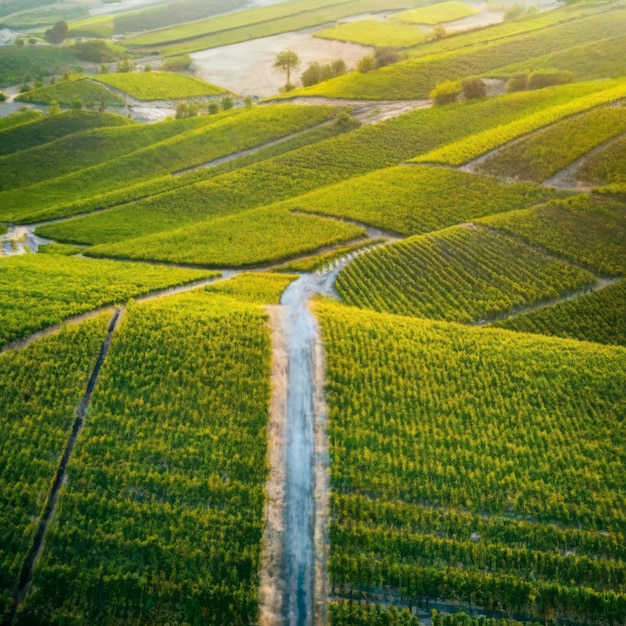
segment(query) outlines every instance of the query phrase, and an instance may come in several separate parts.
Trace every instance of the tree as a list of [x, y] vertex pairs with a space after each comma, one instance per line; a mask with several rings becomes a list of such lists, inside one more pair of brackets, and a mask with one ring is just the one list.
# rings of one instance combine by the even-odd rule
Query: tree
[[218, 113], [220, 109], [219, 104], [215, 101], [211, 101], [208, 106], [208, 113], [212, 115]]
[[304, 87], [312, 86], [319, 83], [321, 79], [321, 67], [318, 62], [314, 61], [315, 62], [310, 62], [308, 67], [303, 73], [301, 77], [301, 81]]
[[177, 105], [175, 117], [177, 119], [183, 119], [189, 117], [189, 107], [187, 103], [188, 102], [180, 101]]
[[62, 43], [65, 39], [67, 35], [68, 31], [68, 25], [64, 20], [60, 20], [53, 26], [45, 31], [44, 35], [44, 39], [50, 43], [54, 44], [58, 44]]
[[360, 59], [357, 65], [357, 71], [362, 73], [366, 73], [373, 70], [377, 67], [376, 61], [373, 55], [367, 55]]
[[290, 76], [291, 78], [291, 72], [297, 69], [300, 65], [300, 59], [294, 51], [290, 50], [286, 50], [279, 53], [276, 57], [273, 65], [274, 69], [278, 70], [286, 74], [286, 86], [291, 86]]
[[437, 84], [430, 94], [430, 98], [434, 101], [434, 104], [439, 105], [456, 102], [458, 96], [461, 90], [461, 86], [459, 81], [445, 81]]
[[60, 106], [56, 100], [52, 100], [49, 105], [48, 112], [49, 115], [53, 115], [60, 114], [61, 112]]
[[72, 99], [70, 104], [70, 108], [74, 110], [78, 110], [82, 109], [82, 103], [81, 99], [78, 95], [74, 95]]
[[0, 102], [3, 102], [7, 100], [7, 98], [6, 94], [2, 91], [0, 91]]
[[395, 63], [399, 60], [399, 53], [397, 48], [393, 47], [384, 47], [380, 48], [376, 48], [375, 53], [375, 59], [378, 67], [383, 67], [390, 64]]
[[108, 66], [104, 63], [100, 65], [99, 70], [99, 74], [108, 74], [109, 70]]
[[462, 88], [464, 96], [467, 100], [473, 99], [477, 99], [486, 97], [486, 87], [484, 81], [479, 77], [469, 77], [462, 80]]
[[221, 103], [222, 109], [225, 111], [230, 109], [234, 107], [235, 103], [234, 99], [230, 96], [226, 96], [222, 98]]

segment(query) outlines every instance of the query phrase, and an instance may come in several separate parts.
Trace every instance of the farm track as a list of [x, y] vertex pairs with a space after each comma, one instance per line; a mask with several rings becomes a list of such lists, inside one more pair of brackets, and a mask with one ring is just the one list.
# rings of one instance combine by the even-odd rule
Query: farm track
[[563, 190], [586, 192], [592, 191], [593, 185], [586, 185], [578, 181], [576, 177], [579, 170], [585, 165], [588, 160], [610, 148], [614, 144], [626, 137], [626, 133], [622, 133], [603, 142], [585, 154], [556, 174], [542, 183], [543, 186]]
[[116, 308], [109, 323], [107, 334], [89, 379], [85, 393], [76, 410], [74, 423], [50, 489], [31, 548], [23, 564], [10, 616], [6, 623], [13, 624], [28, 592], [36, 564], [43, 551], [48, 527], [54, 516], [60, 491], [66, 481], [67, 475], [67, 467], [70, 461], [78, 436], [82, 430], [93, 393], [98, 382], [99, 376], [107, 355], [115, 332], [124, 313], [124, 308]]

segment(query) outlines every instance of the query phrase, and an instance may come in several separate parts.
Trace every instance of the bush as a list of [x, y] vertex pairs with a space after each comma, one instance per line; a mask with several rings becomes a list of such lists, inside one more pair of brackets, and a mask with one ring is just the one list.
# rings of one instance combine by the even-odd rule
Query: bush
[[219, 104], [215, 101], [211, 101], [213, 102], [210, 102], [207, 109], [209, 114], [214, 115], [212, 114], [217, 114], [220, 110]]
[[399, 53], [397, 48], [393, 47], [383, 47], [381, 48], [376, 48], [375, 53], [375, 60], [378, 67], [382, 67], [398, 62], [399, 58]]
[[334, 129], [341, 132], [345, 132], [349, 130], [355, 129], [361, 126], [361, 122], [358, 120], [350, 116], [348, 112], [344, 111], [340, 111], [336, 116], [334, 121], [332, 125]]
[[550, 86], [572, 83], [574, 76], [571, 71], [556, 71], [554, 72], [536, 72], [530, 75], [528, 82], [528, 90], [538, 89]]
[[177, 119], [184, 119], [189, 117], [189, 105], [185, 101], [180, 101], [177, 105], [175, 117]]
[[126, 51], [119, 46], [112, 45], [103, 40], [96, 39], [88, 41], [75, 43], [71, 48], [74, 55], [79, 60], [97, 63], [110, 63], [123, 60], [127, 57]]
[[56, 115], [61, 113], [61, 110], [58, 101], [54, 100], [52, 100], [49, 105], [48, 112], [49, 115]]
[[447, 32], [444, 26], [440, 24], [437, 24], [433, 29], [431, 36], [432, 38], [433, 39], [437, 41], [442, 39], [446, 37], [447, 36]]
[[329, 64], [321, 65], [317, 62], [311, 62], [301, 77], [302, 84], [306, 87], [314, 85], [331, 78], [345, 74], [346, 70], [346, 64], [342, 59], [338, 59]]
[[25, 93], [31, 90], [31, 86], [26, 83], [24, 83], [19, 87], [20, 93]]
[[74, 110], [78, 110], [82, 109], [82, 103], [81, 99], [78, 95], [74, 95], [72, 99], [70, 104], [70, 108]]
[[373, 55], [368, 55], [359, 60], [357, 67], [357, 71], [363, 73], [367, 73], [373, 70], [377, 67], [376, 61]]
[[133, 71], [133, 65], [132, 61], [128, 60], [123, 60], [117, 64], [117, 72], [120, 73], [129, 73]]
[[0, 91], [0, 102], [3, 102], [7, 100], [7, 98], [6, 94], [2, 91]]
[[478, 99], [486, 97], [486, 89], [484, 81], [479, 77], [470, 77], [462, 80], [462, 89], [464, 97], [468, 100], [473, 99]]
[[234, 99], [230, 96], [224, 96], [221, 101], [222, 109], [225, 111], [233, 108], [235, 104], [235, 103]]
[[507, 82], [507, 90], [509, 93], [523, 91], [528, 88], [528, 83], [529, 77], [527, 73], [518, 73], [511, 76]]
[[525, 15], [526, 11], [525, 7], [522, 5], [515, 4], [510, 7], [505, 11], [503, 19], [505, 21], [516, 19]]
[[160, 68], [163, 71], [183, 71], [188, 69], [192, 62], [192, 58], [188, 55], [181, 55], [168, 58], [163, 63]]
[[151, 72], [152, 70], [152, 65], [149, 63], [144, 66], [144, 71], [147, 72]]
[[459, 81], [445, 81], [437, 84], [430, 94], [430, 97], [436, 105], [441, 105], [456, 102], [458, 96], [461, 91], [461, 86]]

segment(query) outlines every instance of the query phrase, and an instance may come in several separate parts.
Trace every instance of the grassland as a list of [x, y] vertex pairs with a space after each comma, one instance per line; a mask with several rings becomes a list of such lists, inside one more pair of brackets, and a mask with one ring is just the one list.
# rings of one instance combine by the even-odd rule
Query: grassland
[[[529, 55], [537, 56], [568, 50], [581, 44], [624, 35], [626, 9], [616, 7], [599, 14], [584, 15], [580, 18], [539, 29], [526, 33], [494, 40], [486, 44], [481, 42], [462, 48], [463, 36], [452, 37], [449, 46], [460, 45], [457, 49], [447, 50], [437, 53], [427, 46], [423, 50], [424, 56], [397, 63], [367, 73], [353, 72], [311, 87], [293, 91], [290, 95], [320, 96], [374, 100], [427, 98], [434, 87], [439, 82], [488, 73], [516, 62], [528, 63]], [[480, 31], [482, 39], [490, 37]]]
[[596, 185], [618, 185], [626, 183], [626, 138], [620, 138], [612, 145], [605, 150], [593, 156], [588, 160], [584, 164], [577, 172], [577, 179]]
[[626, 131], [626, 116], [622, 107], [602, 107], [565, 120], [542, 130], [510, 146], [506, 146], [477, 167], [479, 172], [507, 178], [543, 182], [562, 170], [574, 161], [605, 141]]
[[58, 324], [66, 318], [110, 304], [119, 302], [166, 287], [178, 285], [213, 276], [211, 272], [105, 261], [49, 255], [28, 255], [3, 259], [0, 265], [0, 291], [2, 295], [0, 307], [0, 346], [29, 335], [37, 330]]
[[70, 106], [77, 97], [84, 106], [92, 107], [100, 104], [103, 98], [106, 106], [125, 104], [124, 100], [100, 85], [86, 78], [72, 80], [65, 80], [36, 89], [31, 90], [16, 97], [16, 100], [30, 103], [49, 104], [54, 101], [63, 106]]
[[12, 594], [20, 576], [22, 565], [34, 539], [45, 502], [74, 420], [74, 412], [84, 391], [101, 343], [105, 339], [108, 314], [80, 324], [68, 326], [59, 334], [40, 340], [23, 350], [10, 352], [0, 355], [0, 378], [3, 382], [0, 397], [0, 426], [3, 442], [0, 452], [0, 499], [2, 503], [0, 553], [0, 619], [7, 621], [13, 602]]
[[0, 55], [0, 87], [29, 81], [35, 78], [53, 75], [61, 75], [70, 70], [73, 59], [70, 51], [66, 48], [58, 48], [50, 46], [32, 47], [10, 45], [2, 47], [2, 55]]
[[30, 109], [24, 109], [26, 110], [14, 113], [0, 119], [0, 131], [3, 131], [9, 128], [37, 120], [42, 117], [42, 113], [38, 111]]
[[345, 308], [337, 304], [319, 303], [316, 308], [321, 318], [326, 354], [332, 492], [330, 574], [337, 590], [398, 588], [405, 603], [445, 598], [491, 609], [531, 613], [541, 619], [566, 616], [592, 624], [621, 619], [626, 603], [621, 535], [626, 527], [623, 439], [620, 411], [626, 356], [625, 349], [493, 330], [466, 329], [455, 325], [414, 320]]
[[263, 307], [211, 294], [197, 293], [130, 307], [115, 337], [91, 405], [89, 417], [68, 468], [68, 480], [59, 499], [59, 509], [34, 576], [32, 590], [16, 623], [49, 624], [71, 614], [81, 621], [127, 624], [217, 623], [246, 624], [256, 617], [258, 575], [265, 499], [267, 426], [270, 386], [271, 344]]
[[37, 119], [28, 123], [15, 126], [0, 131], [0, 156], [10, 154], [44, 144], [55, 140], [70, 134], [85, 130], [110, 126], [129, 126], [135, 124], [128, 119], [119, 115], [86, 111], [69, 111], [58, 115]]
[[167, 100], [184, 99], [207, 96], [212, 96], [227, 93], [227, 90], [193, 77], [165, 72], [146, 72], [122, 73], [98, 75], [96, 80], [127, 93], [141, 100]]
[[599, 291], [583, 295], [573, 300], [560, 303], [552, 307], [547, 307], [494, 324], [494, 326], [517, 331], [534, 333], [575, 339], [603, 344], [626, 346], [626, 281], [622, 280]]
[[408, 3], [404, 0], [349, 0], [338, 5], [328, 0], [301, 0], [281, 6], [272, 5], [183, 25], [169, 29], [165, 29], [131, 38], [126, 42], [130, 46], [159, 50], [164, 56], [172, 56], [278, 34], [295, 31], [333, 22], [345, 17], [371, 11], [404, 8]]
[[458, 0], [448, 0], [448, 1], [436, 3], [432, 5], [394, 14], [391, 17], [396, 20], [409, 24], [417, 24], [434, 25], [452, 21], [471, 16], [479, 13], [475, 8], [465, 3]]
[[420, 166], [412, 167], [401, 166], [377, 171], [361, 177], [356, 177], [280, 203], [285, 208], [354, 220], [392, 232], [405, 235], [423, 234], [483, 216], [542, 203], [563, 194], [533, 185], [506, 185], [493, 179], [453, 170]]
[[269, 208], [260, 208], [234, 215], [196, 223], [173, 230], [116, 243], [99, 245], [88, 250], [87, 254], [91, 256], [139, 260], [164, 261], [211, 267], [241, 267], [276, 262], [289, 257], [308, 253], [321, 247], [338, 243], [365, 236], [365, 231], [358, 227], [333, 220], [306, 215], [294, 214], [289, 211]]
[[333, 107], [281, 106], [254, 108], [250, 110], [238, 109], [215, 116], [204, 116], [198, 119], [196, 127], [165, 140], [132, 152], [122, 157], [48, 181], [0, 194], [0, 201], [8, 207], [4, 210], [0, 209], [0, 215], [12, 220], [29, 221], [66, 216], [73, 213], [69, 203], [93, 195], [98, 195], [118, 189], [123, 183], [134, 184], [197, 165], [255, 146], [330, 119], [334, 113]]
[[579, 264], [605, 276], [623, 276], [626, 272], [626, 204], [596, 197], [581, 196], [563, 201], [550, 202], [548, 205], [527, 210], [522, 210], [482, 219], [481, 221], [489, 226], [513, 234], [533, 246], [540, 247], [552, 253]]
[[418, 28], [409, 25], [383, 21], [375, 19], [365, 19], [341, 24], [318, 31], [314, 35], [321, 38], [355, 43], [367, 46], [382, 47], [386, 46], [404, 48], [415, 45], [425, 39], [425, 33]]
[[[55, 226], [38, 229], [38, 233], [67, 242], [94, 244], [118, 241], [192, 222], [256, 207], [303, 194], [308, 191], [369, 172], [398, 164], [414, 156], [468, 135], [490, 125], [506, 123], [553, 100], [555, 94], [536, 91], [487, 100], [413, 112], [374, 126], [368, 126], [258, 163], [154, 198]], [[112, 205], [111, 196], [97, 197], [71, 205], [63, 186], [64, 201], [59, 212], [66, 215]], [[150, 185], [112, 194], [117, 200], [139, 198], [164, 190], [171, 181], [155, 180], [155, 188], [151, 190]], [[50, 185], [42, 187], [37, 206], [49, 199]], [[15, 208], [18, 202], [25, 204], [23, 193], [11, 198], [11, 206]], [[47, 214], [52, 217], [57, 209], [52, 208]], [[569, 92], [565, 89], [558, 97], [565, 97]], [[174, 181], [173, 187], [186, 181]], [[7, 197], [0, 193], [0, 201]], [[41, 212], [32, 215], [35, 220]]]
[[359, 307], [405, 315], [466, 323], [478, 322], [526, 306], [549, 300], [594, 285], [597, 281], [592, 274], [541, 254], [511, 238], [474, 227], [455, 227], [432, 234], [412, 237], [401, 242], [377, 249], [360, 256], [339, 275], [337, 289], [344, 302]]
[[453, 165], [460, 165], [480, 156], [497, 147], [533, 131], [568, 117], [623, 98], [626, 94], [626, 81], [606, 82], [606, 87], [596, 92], [573, 99], [565, 103], [556, 105], [520, 118], [508, 124], [472, 135], [462, 140], [417, 157], [413, 162], [438, 163]]

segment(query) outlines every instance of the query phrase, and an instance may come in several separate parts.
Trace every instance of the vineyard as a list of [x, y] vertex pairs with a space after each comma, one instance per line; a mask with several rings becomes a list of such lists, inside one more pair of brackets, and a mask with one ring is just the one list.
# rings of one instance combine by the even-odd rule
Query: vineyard
[[37, 330], [60, 323], [66, 318], [110, 304], [122, 302], [134, 297], [167, 287], [178, 285], [218, 275], [213, 272], [104, 261], [43, 255], [29, 255], [4, 259], [0, 263], [0, 347], [14, 340], [27, 336]]
[[54, 84], [31, 90], [18, 96], [16, 100], [24, 102], [47, 104], [55, 101], [62, 106], [70, 106], [77, 97], [82, 105], [92, 108], [104, 101], [105, 106], [120, 105], [124, 104], [124, 100], [100, 85], [84, 78], [79, 78], [70, 80], [64, 80]]
[[31, 546], [45, 501], [74, 420], [74, 413], [85, 387], [98, 351], [103, 340], [109, 316], [105, 315], [78, 325], [68, 326], [61, 334], [38, 341], [21, 352], [13, 352], [0, 355], [0, 375], [4, 384], [0, 400], [0, 426], [4, 435], [0, 453], [0, 500], [2, 504], [2, 534], [0, 546], [0, 618], [4, 624], [12, 605], [12, 593], [18, 581], [23, 563]]
[[351, 42], [367, 46], [381, 47], [390, 46], [401, 48], [406, 48], [414, 45], [425, 39], [425, 34], [418, 28], [405, 24], [396, 24], [392, 22], [385, 22], [374, 19], [370, 19], [353, 22], [346, 22], [314, 33], [316, 37]]
[[41, 118], [42, 114], [38, 111], [27, 109], [27, 110], [14, 113], [0, 119], [0, 131], [3, 131], [9, 128], [30, 122]]
[[570, 338], [604, 344], [626, 346], [626, 317], [623, 313], [626, 309], [626, 282], [622, 279], [620, 282], [593, 293], [588, 293], [576, 299], [515, 317], [506, 321], [495, 323], [494, 326], [522, 332], [528, 332]]
[[195, 78], [166, 72], [157, 72], [153, 71], [140, 73], [123, 73], [100, 75], [96, 77], [98, 81], [127, 93], [141, 100], [157, 100], [180, 99], [207, 96], [212, 96], [227, 93], [224, 89]]
[[578, 178], [583, 181], [598, 185], [622, 184], [626, 183], [626, 138], [621, 138], [605, 150], [591, 157], [580, 169], [577, 173]]
[[564, 195], [560, 192], [529, 184], [507, 185], [493, 179], [442, 168], [412, 167], [405, 166], [381, 170], [306, 194], [282, 203], [287, 208], [354, 220], [386, 230], [406, 235], [421, 234], [437, 230], [472, 219], [518, 208], [533, 206]]
[[586, 623], [621, 622], [626, 604], [626, 584], [621, 536], [626, 527], [623, 473], [623, 433], [619, 425], [626, 353], [623, 349], [400, 318], [352, 309], [324, 302], [315, 306], [322, 321], [327, 360], [330, 443], [333, 460], [330, 573], [336, 590], [376, 590], [390, 584], [411, 605], [440, 597], [467, 602], [486, 608], [529, 613], [545, 620], [557, 615]]
[[515, 144], [503, 148], [479, 165], [477, 170], [482, 173], [508, 178], [542, 182], [561, 171], [571, 163], [604, 142], [626, 131], [626, 115], [623, 107], [609, 107], [595, 109], [563, 121], [539, 131]]
[[266, 430], [269, 395], [270, 340], [262, 307], [203, 293], [129, 307], [116, 336], [92, 402], [89, 418], [68, 469], [68, 480], [59, 500], [59, 509], [34, 576], [32, 590], [16, 623], [45, 624], [62, 622], [67, 614], [82, 622], [120, 624], [135, 622], [158, 624], [194, 622], [244, 624], [257, 612], [257, 581], [266, 472]]
[[401, 242], [375, 250], [360, 256], [339, 275], [337, 289], [344, 302], [359, 307], [399, 314], [466, 323], [477, 322], [590, 287], [597, 282], [592, 274], [540, 253], [513, 239], [475, 226], [461, 226], [428, 235], [411, 237]]
[[526, 210], [522, 210], [482, 219], [483, 223], [521, 238], [531, 245], [540, 247], [586, 267], [605, 276], [623, 276], [626, 272], [626, 205], [607, 199], [590, 196], [580, 196], [563, 201], [553, 201], [544, 206]]

